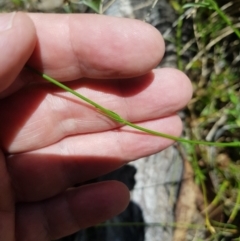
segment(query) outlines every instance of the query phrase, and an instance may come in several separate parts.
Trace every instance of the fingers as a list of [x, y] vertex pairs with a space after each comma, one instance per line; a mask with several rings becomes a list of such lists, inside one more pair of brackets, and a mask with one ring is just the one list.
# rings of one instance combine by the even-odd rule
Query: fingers
[[[1, 92], [8, 88], [12, 84], [32, 53], [35, 46], [36, 40], [35, 30], [34, 26], [32, 22], [28, 16], [22, 13], [10, 13], [6, 14], [0, 14], [1, 18], [0, 19], [1, 25], [4, 25], [5, 29], [4, 31], [0, 31], [0, 44], [1, 48], [0, 61], [1, 65], [0, 72], [0, 92]], [[9, 93], [23, 84], [20, 79], [8, 90], [8, 94]], [[0, 97], [7, 95], [7, 93], [3, 94], [3, 92]]]
[[38, 43], [32, 56], [29, 61], [30, 65], [47, 74], [60, 80], [74, 80], [82, 77], [95, 78], [122, 78], [126, 77], [139, 76], [146, 73], [152, 69], [158, 64], [164, 53], [164, 42], [159, 32], [150, 25], [137, 20], [127, 19], [123, 19], [92, 14], [71, 15], [49, 14], [29, 14], [36, 28], [37, 33]]
[[127, 189], [122, 183], [111, 181], [81, 187], [79, 188], [70, 190], [61, 195], [43, 202], [33, 204], [19, 205], [17, 209], [16, 229], [16, 235], [18, 241], [32, 240], [39, 241], [47, 241], [54, 240], [73, 233], [81, 229], [98, 224], [118, 214], [124, 210], [128, 204], [129, 200], [129, 193]]
[[[10, 24], [6, 23], [7, 30], [1, 33], [1, 46], [3, 46], [1, 56], [3, 65], [1, 66], [0, 77], [4, 82], [0, 83], [0, 91], [6, 90], [0, 96], [2, 98], [17, 90], [25, 84], [29, 82], [38, 80], [41, 78], [32, 75], [25, 71], [22, 72], [14, 82], [14, 80], [29, 58], [28, 64], [60, 80], [74, 80], [82, 77], [99, 78], [122, 78], [135, 76], [139, 76], [146, 73], [158, 64], [164, 53], [164, 43], [162, 38], [158, 31], [151, 26], [145, 23], [136, 20], [122, 19], [97, 15], [75, 15], [41, 14], [28, 14], [29, 18], [24, 13], [14, 13], [13, 15], [5, 14], [10, 16]], [[8, 27], [12, 24], [12, 28]], [[37, 37], [35, 32], [36, 27]]]
[[[119, 126], [119, 125], [80, 100], [65, 92], [59, 91], [51, 86], [47, 87], [30, 87], [7, 99], [3, 100], [0, 104], [0, 109], [2, 116], [0, 123], [0, 142], [8, 152], [20, 152], [33, 150], [54, 143], [67, 136], [71, 135], [105, 131]], [[109, 109], [118, 113], [124, 118], [130, 121], [137, 122], [153, 119], [156, 119], [176, 113], [179, 109], [183, 108], [191, 97], [192, 89], [190, 82], [186, 76], [177, 70], [169, 69], [160, 69], [139, 78], [106, 82], [101, 84], [97, 81], [92, 81], [88, 80], [70, 85], [80, 93]]]
[[[149, 135], [126, 127], [123, 127], [118, 129], [101, 133], [96, 133], [88, 134], [66, 138], [59, 142], [39, 150], [10, 156], [7, 161], [8, 168], [11, 178], [17, 200], [22, 201], [36, 201], [51, 197], [62, 192], [68, 188], [78, 183], [82, 183], [93, 178], [100, 176], [118, 168], [128, 161], [134, 160], [160, 151], [173, 143], [173, 141], [167, 139]], [[146, 123], [138, 123], [142, 126], [174, 135], [178, 135], [181, 133], [182, 125], [180, 120], [176, 115], [158, 120], [153, 120]]]

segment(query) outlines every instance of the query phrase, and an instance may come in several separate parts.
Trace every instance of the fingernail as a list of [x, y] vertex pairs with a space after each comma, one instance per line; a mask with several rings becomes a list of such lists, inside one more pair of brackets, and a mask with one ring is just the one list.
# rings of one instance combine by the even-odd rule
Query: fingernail
[[11, 28], [12, 26], [13, 20], [16, 13], [17, 12], [11, 12], [13, 13], [8, 13], [0, 14], [0, 31], [5, 31]]

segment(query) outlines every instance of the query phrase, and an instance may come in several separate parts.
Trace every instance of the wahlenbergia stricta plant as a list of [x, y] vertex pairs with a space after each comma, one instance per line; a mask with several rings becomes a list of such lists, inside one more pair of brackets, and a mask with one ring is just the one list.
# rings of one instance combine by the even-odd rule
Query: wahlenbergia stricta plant
[[91, 105], [95, 107], [97, 111], [101, 112], [102, 114], [107, 116], [117, 122], [121, 124], [129, 126], [133, 128], [149, 134], [165, 138], [184, 143], [193, 144], [198, 144], [211, 146], [224, 147], [233, 147], [240, 146], [240, 141], [236, 142], [212, 142], [197, 140], [189, 140], [179, 137], [174, 136], [148, 129], [132, 123], [127, 120], [123, 119], [120, 115], [110, 110], [105, 108], [97, 103], [91, 100], [70, 88], [51, 77], [32, 68], [28, 66], [25, 67], [40, 76], [44, 79], [64, 90], [76, 96]]

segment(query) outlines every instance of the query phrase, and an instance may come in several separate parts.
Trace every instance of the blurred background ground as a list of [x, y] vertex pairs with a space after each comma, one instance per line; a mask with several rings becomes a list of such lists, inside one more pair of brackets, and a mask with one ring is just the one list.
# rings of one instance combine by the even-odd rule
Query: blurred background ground
[[[194, 1], [184, 0], [147, 0], [77, 1], [38, 1], [0, 0], [1, 11], [21, 10], [39, 12], [56, 12], [60, 13], [93, 12], [98, 11], [103, 14], [140, 19], [148, 22], [154, 26], [163, 34], [166, 44], [166, 53], [163, 61], [159, 67], [169, 66], [181, 69], [191, 78], [194, 89], [194, 95], [187, 108], [180, 113], [184, 123], [184, 129], [183, 136], [189, 139], [196, 139], [217, 142], [239, 141], [240, 133], [240, 74], [239, 62], [240, 58], [240, 0], [217, 0]], [[239, 240], [240, 176], [240, 147], [213, 147], [200, 145], [178, 144], [156, 155], [139, 160], [119, 171], [94, 181], [99, 181], [111, 178], [120, 180], [126, 183], [131, 191], [132, 201], [125, 213], [108, 221], [100, 227], [94, 228], [80, 232], [64, 239], [65, 241], [102, 240], [130, 240], [134, 241], [187, 240]]]

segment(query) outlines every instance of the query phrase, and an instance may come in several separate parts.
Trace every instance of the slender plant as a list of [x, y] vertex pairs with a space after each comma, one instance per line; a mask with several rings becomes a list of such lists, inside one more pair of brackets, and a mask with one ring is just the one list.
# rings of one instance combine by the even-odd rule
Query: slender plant
[[148, 134], [157, 136], [165, 138], [184, 143], [192, 144], [196, 145], [196, 144], [212, 146], [223, 147], [233, 147], [240, 146], [240, 141], [228, 142], [211, 142], [199, 140], [188, 140], [183, 138], [170, 135], [153, 130], [145, 128], [128, 121], [115, 112], [104, 107], [84, 96], [65, 85], [61, 83], [55, 79], [28, 66], [26, 68], [30, 70], [40, 76], [44, 79], [51, 83], [68, 92], [69, 92], [84, 101], [96, 108], [96, 110], [100, 112], [108, 117], [121, 124], [129, 126], [135, 129], [137, 129]]

